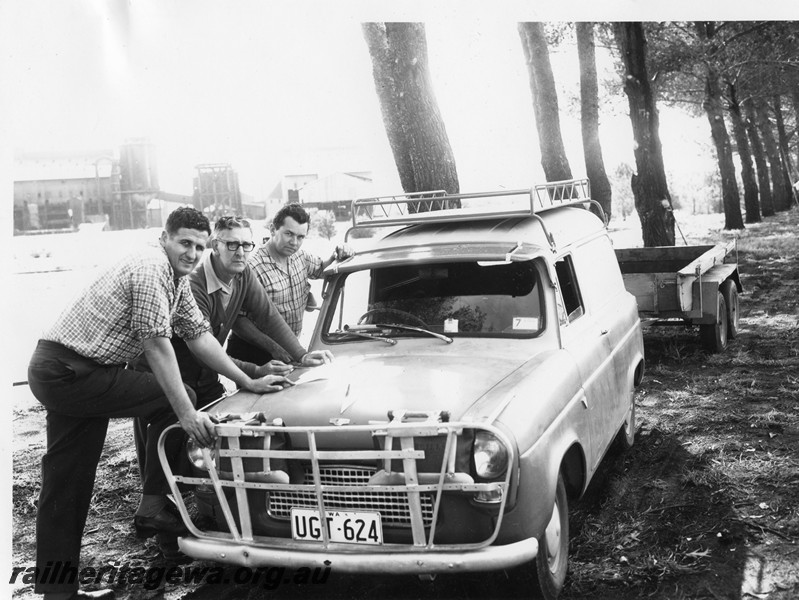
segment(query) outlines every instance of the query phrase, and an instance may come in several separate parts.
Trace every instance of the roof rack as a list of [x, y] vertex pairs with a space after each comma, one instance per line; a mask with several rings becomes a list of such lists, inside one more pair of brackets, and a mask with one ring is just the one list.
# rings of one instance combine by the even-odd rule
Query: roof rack
[[353, 228], [419, 224], [418, 223], [474, 220], [498, 217], [529, 217], [547, 210], [564, 206], [590, 203], [599, 207], [601, 218], [605, 221], [601, 206], [590, 197], [590, 184], [588, 179], [573, 179], [537, 185], [528, 189], [494, 191], [481, 193], [449, 194], [441, 190], [356, 199], [352, 204]]

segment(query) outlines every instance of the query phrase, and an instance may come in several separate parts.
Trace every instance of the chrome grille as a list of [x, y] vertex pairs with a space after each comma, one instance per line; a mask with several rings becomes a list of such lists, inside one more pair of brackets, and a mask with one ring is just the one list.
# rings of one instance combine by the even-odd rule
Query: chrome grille
[[[322, 492], [326, 510], [358, 511], [367, 512], [379, 512], [383, 524], [388, 526], [411, 527], [411, 519], [406, 494], [402, 492], [332, 492]], [[274, 491], [269, 494], [268, 505], [268, 513], [272, 518], [289, 520], [291, 508], [317, 509], [317, 501], [314, 492], [292, 491]], [[321, 466], [320, 471], [321, 485], [367, 485], [371, 476], [376, 473], [376, 468], [343, 466]], [[423, 493], [421, 497], [421, 505], [424, 526], [428, 526], [432, 523], [433, 507], [433, 494]], [[304, 484], [313, 484], [313, 473], [309, 464], [305, 469]]]

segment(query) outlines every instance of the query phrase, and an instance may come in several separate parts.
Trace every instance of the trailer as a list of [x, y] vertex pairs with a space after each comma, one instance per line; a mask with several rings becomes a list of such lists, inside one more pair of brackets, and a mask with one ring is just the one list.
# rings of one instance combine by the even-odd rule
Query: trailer
[[615, 250], [626, 288], [636, 299], [643, 326], [670, 325], [698, 326], [702, 346], [711, 353], [723, 352], [737, 334], [739, 325], [739, 305], [738, 294], [742, 291], [737, 262], [736, 241], [723, 244], [710, 245], [627, 248]]

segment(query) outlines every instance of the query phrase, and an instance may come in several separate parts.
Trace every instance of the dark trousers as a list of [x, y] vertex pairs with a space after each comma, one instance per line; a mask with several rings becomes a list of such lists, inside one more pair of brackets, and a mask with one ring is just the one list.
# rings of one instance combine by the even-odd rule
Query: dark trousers
[[259, 365], [263, 365], [274, 358], [271, 353], [256, 346], [231, 333], [227, 341], [226, 351], [228, 355], [239, 360]]
[[[219, 380], [217, 373], [208, 369], [203, 369], [194, 377], [190, 376], [187, 378], [183, 372], [185, 385], [193, 390], [196, 396], [195, 406], [199, 409], [204, 407], [224, 395], [226, 390]], [[145, 418], [136, 418], [133, 422], [134, 439], [139, 466], [140, 476], [144, 482], [146, 478], [146, 472], [149, 467], [149, 460], [147, 450], [147, 442], [150, 425]], [[168, 456], [170, 460], [170, 465], [179, 465], [185, 462], [183, 454], [187, 437], [173, 432], [169, 439], [177, 438], [181, 440], [179, 445], [172, 446], [173, 450]], [[145, 365], [137, 365], [136, 369], [145, 369]], [[161, 469], [160, 463], [156, 468]]]
[[[80, 355], [58, 343], [40, 340], [28, 366], [28, 380], [32, 393], [47, 409], [46, 423], [47, 449], [42, 459], [42, 482], [37, 513], [37, 568], [40, 575], [47, 566], [50, 573], [59, 562], [62, 570], [78, 568], [82, 535], [88, 513], [97, 467], [104, 443], [109, 418], [142, 417], [149, 424], [146, 443], [147, 470], [143, 482], [144, 493], [167, 494], [169, 489], [157, 456], [157, 441], [162, 431], [177, 419], [154, 374], [126, 370], [123, 365], [104, 366]], [[74, 591], [79, 586], [76, 577], [73, 581], [36, 581], [35, 593]], [[195, 401], [194, 393], [188, 390], [190, 397]]]

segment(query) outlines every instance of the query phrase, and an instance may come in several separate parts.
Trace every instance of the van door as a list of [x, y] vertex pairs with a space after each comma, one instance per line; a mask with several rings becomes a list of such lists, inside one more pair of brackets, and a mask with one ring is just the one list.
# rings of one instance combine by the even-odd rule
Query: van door
[[601, 376], [605, 384], [601, 395], [594, 400], [603, 402], [597, 413], [606, 445], [610, 443], [621, 425], [630, 406], [632, 389], [631, 368], [636, 340], [638, 316], [634, 298], [626, 291], [611, 242], [608, 237], [603, 235], [586, 242], [574, 250], [574, 268], [582, 286], [585, 309], [591, 316], [606, 347], [605, 351], [609, 359], [608, 364], [601, 366]]
[[592, 473], [603, 456], [606, 444], [603, 443], [607, 435], [604, 429], [607, 425], [606, 408], [610, 397], [614, 394], [612, 373], [613, 368], [610, 362], [610, 347], [602, 332], [595, 315], [587, 310], [580, 284], [578, 280], [572, 255], [568, 254], [556, 259], [555, 268], [557, 283], [558, 308], [563, 348], [572, 355], [581, 377], [584, 392], [583, 403], [589, 414], [588, 418], [590, 443], [586, 448], [588, 467]]

